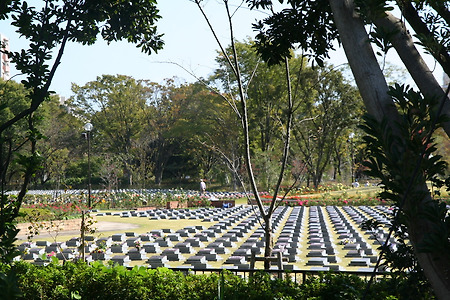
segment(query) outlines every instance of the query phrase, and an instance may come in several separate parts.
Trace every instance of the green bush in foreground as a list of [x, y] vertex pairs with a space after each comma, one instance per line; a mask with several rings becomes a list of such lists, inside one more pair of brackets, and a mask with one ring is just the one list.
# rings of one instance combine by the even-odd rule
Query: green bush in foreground
[[[269, 299], [362, 299], [366, 282], [362, 279], [354, 275], [325, 273], [315, 276], [311, 276], [302, 284], [298, 284], [292, 280], [289, 275], [284, 279], [276, 279], [264, 272], [256, 272], [248, 281], [225, 270], [220, 274], [196, 275], [190, 274], [186, 275], [166, 268], [150, 269], [142, 267], [135, 267], [131, 271], [121, 266], [104, 265], [98, 261], [89, 266], [83, 262], [66, 262], [63, 266], [56, 260], [46, 266], [38, 266], [25, 262], [18, 262], [11, 266], [7, 265], [0, 265], [0, 288], [2, 288], [2, 299], [56, 299], [60, 300], [69, 299], [119, 299], [123, 300], [132, 299], [256, 299], [260, 300]], [[401, 278], [397, 277], [393, 279], [383, 279], [373, 285], [367, 299], [434, 299], [428, 291], [423, 291], [412, 298], [408, 295], [403, 295], [405, 291], [397, 288], [408, 282]]]

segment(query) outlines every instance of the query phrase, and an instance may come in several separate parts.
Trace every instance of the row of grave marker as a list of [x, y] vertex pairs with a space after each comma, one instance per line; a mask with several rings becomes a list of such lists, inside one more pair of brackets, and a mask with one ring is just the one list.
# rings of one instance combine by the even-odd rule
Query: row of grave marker
[[[129, 265], [133, 260], [152, 267], [170, 267], [172, 263], [182, 264], [188, 268], [210, 268], [209, 262], [221, 262], [224, 267], [246, 269], [250, 268], [252, 253], [259, 255], [264, 254], [265, 237], [257, 216], [258, 212], [247, 206], [237, 206], [232, 208], [202, 208], [193, 210], [183, 209], [178, 210], [168, 209], [144, 211], [150, 220], [156, 216], [195, 218], [210, 222], [217, 221], [214, 225], [207, 228], [201, 225], [186, 227], [176, 231], [165, 229], [151, 231], [145, 234], [138, 234], [131, 232], [99, 238], [87, 237], [86, 253], [88, 261], [97, 260], [112, 261], [122, 265]], [[278, 207], [273, 218], [273, 231], [277, 234], [274, 249], [274, 256], [280, 251], [286, 262], [282, 264], [285, 269], [308, 268], [314, 270], [345, 270], [349, 268], [358, 268], [358, 270], [370, 270], [374, 265], [378, 257], [377, 248], [379, 243], [375, 238], [381, 239], [385, 237], [386, 232], [366, 232], [361, 230], [362, 222], [371, 218], [376, 218], [383, 223], [389, 223], [390, 208], [381, 206], [341, 207], [327, 206], [329, 207]], [[16, 259], [30, 260], [42, 265], [47, 261], [42, 259], [42, 254], [56, 255], [59, 259], [72, 259], [79, 256], [80, 238], [74, 238], [62, 243], [39, 242], [33, 243], [23, 243], [19, 247], [23, 254]], [[116, 213], [117, 217], [142, 217], [144, 213], [131, 211]], [[344, 257], [350, 261], [346, 266], [342, 264]], [[306, 255], [304, 259], [298, 258], [304, 251]], [[391, 240], [394, 248], [396, 240]]]

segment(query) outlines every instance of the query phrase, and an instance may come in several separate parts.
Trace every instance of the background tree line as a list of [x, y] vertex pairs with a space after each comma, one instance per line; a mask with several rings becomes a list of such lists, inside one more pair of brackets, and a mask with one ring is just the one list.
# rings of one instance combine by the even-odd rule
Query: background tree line
[[[219, 53], [216, 60], [219, 66], [210, 78], [187, 83], [176, 78], [168, 79], [162, 84], [121, 75], [103, 75], [83, 86], [74, 83], [72, 87], [73, 95], [66, 103], [60, 103], [56, 96], [41, 105], [38, 128], [45, 138], [39, 141], [38, 148], [43, 162], [31, 184], [31, 188], [86, 188], [87, 176], [87, 142], [82, 126], [89, 121], [94, 125], [91, 134], [91, 159], [92, 181], [94, 187], [111, 189], [132, 187], [145, 188], [166, 184], [170, 186], [191, 183], [195, 189], [199, 178], [206, 178], [210, 181], [233, 190], [239, 189], [237, 176], [245, 177], [239, 121], [222, 96], [225, 92], [233, 94], [236, 83], [223, 57]], [[363, 149], [358, 148], [357, 138], [349, 140], [350, 133], [355, 132], [363, 114], [362, 102], [355, 86], [349, 83], [340, 69], [329, 66], [312, 68], [303, 57], [295, 55], [290, 59], [294, 96], [296, 100], [294, 109], [293, 138], [289, 162], [290, 170], [288, 180], [300, 179], [298, 183], [317, 187], [324, 179], [350, 182], [352, 158], [362, 159]], [[251, 148], [255, 158], [255, 172], [258, 183], [264, 190], [270, 189], [274, 182], [280, 162], [277, 156], [282, 146], [282, 130], [281, 121], [286, 111], [286, 91], [283, 87], [282, 66], [269, 66], [261, 61], [255, 53], [252, 40], [236, 43], [243, 75], [246, 79], [250, 110]], [[24, 95], [26, 91], [22, 85], [9, 81], [1, 84], [10, 91], [7, 98], [11, 100], [11, 109], [27, 101]], [[8, 176], [10, 186], [13, 190], [20, 181], [18, 167], [10, 168]], [[20, 135], [21, 128], [18, 123], [12, 135]]]

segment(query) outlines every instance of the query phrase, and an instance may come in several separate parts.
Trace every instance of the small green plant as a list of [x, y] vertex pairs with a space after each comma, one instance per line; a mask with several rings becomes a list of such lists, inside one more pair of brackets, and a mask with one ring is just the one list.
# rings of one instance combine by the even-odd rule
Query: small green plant
[[362, 293], [364, 289], [364, 281], [360, 278], [354, 275], [325, 273], [321, 273], [317, 276], [311, 276], [300, 286], [301, 299], [341, 299], [345, 300], [352, 299], [361, 299]]
[[22, 294], [22, 293], [18, 285], [18, 282], [15, 269], [13, 267], [12, 269], [10, 265], [3, 265], [3, 267], [0, 271], [0, 287], [2, 298], [2, 299], [9, 300], [14, 300], [19, 298]]

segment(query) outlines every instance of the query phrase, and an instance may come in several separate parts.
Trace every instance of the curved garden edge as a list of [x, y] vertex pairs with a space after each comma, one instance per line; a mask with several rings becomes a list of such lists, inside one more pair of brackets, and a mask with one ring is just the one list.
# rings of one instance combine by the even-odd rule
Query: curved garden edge
[[[45, 221], [41, 222], [44, 227], [45, 228], [50, 226], [50, 230], [42, 229], [39, 235], [35, 235], [35, 237], [48, 237], [58, 235], [80, 235], [81, 218], [76, 218], [74, 219], [63, 220], [49, 221]], [[121, 230], [135, 229], [140, 226], [138, 225], [130, 223], [117, 222], [100, 221], [95, 223], [96, 231], [101, 232]], [[32, 223], [27, 222], [17, 224], [17, 228], [20, 230], [17, 236], [18, 240], [24, 240], [28, 238], [29, 232], [29, 226], [32, 226]], [[91, 217], [96, 221], [95, 215]]]

